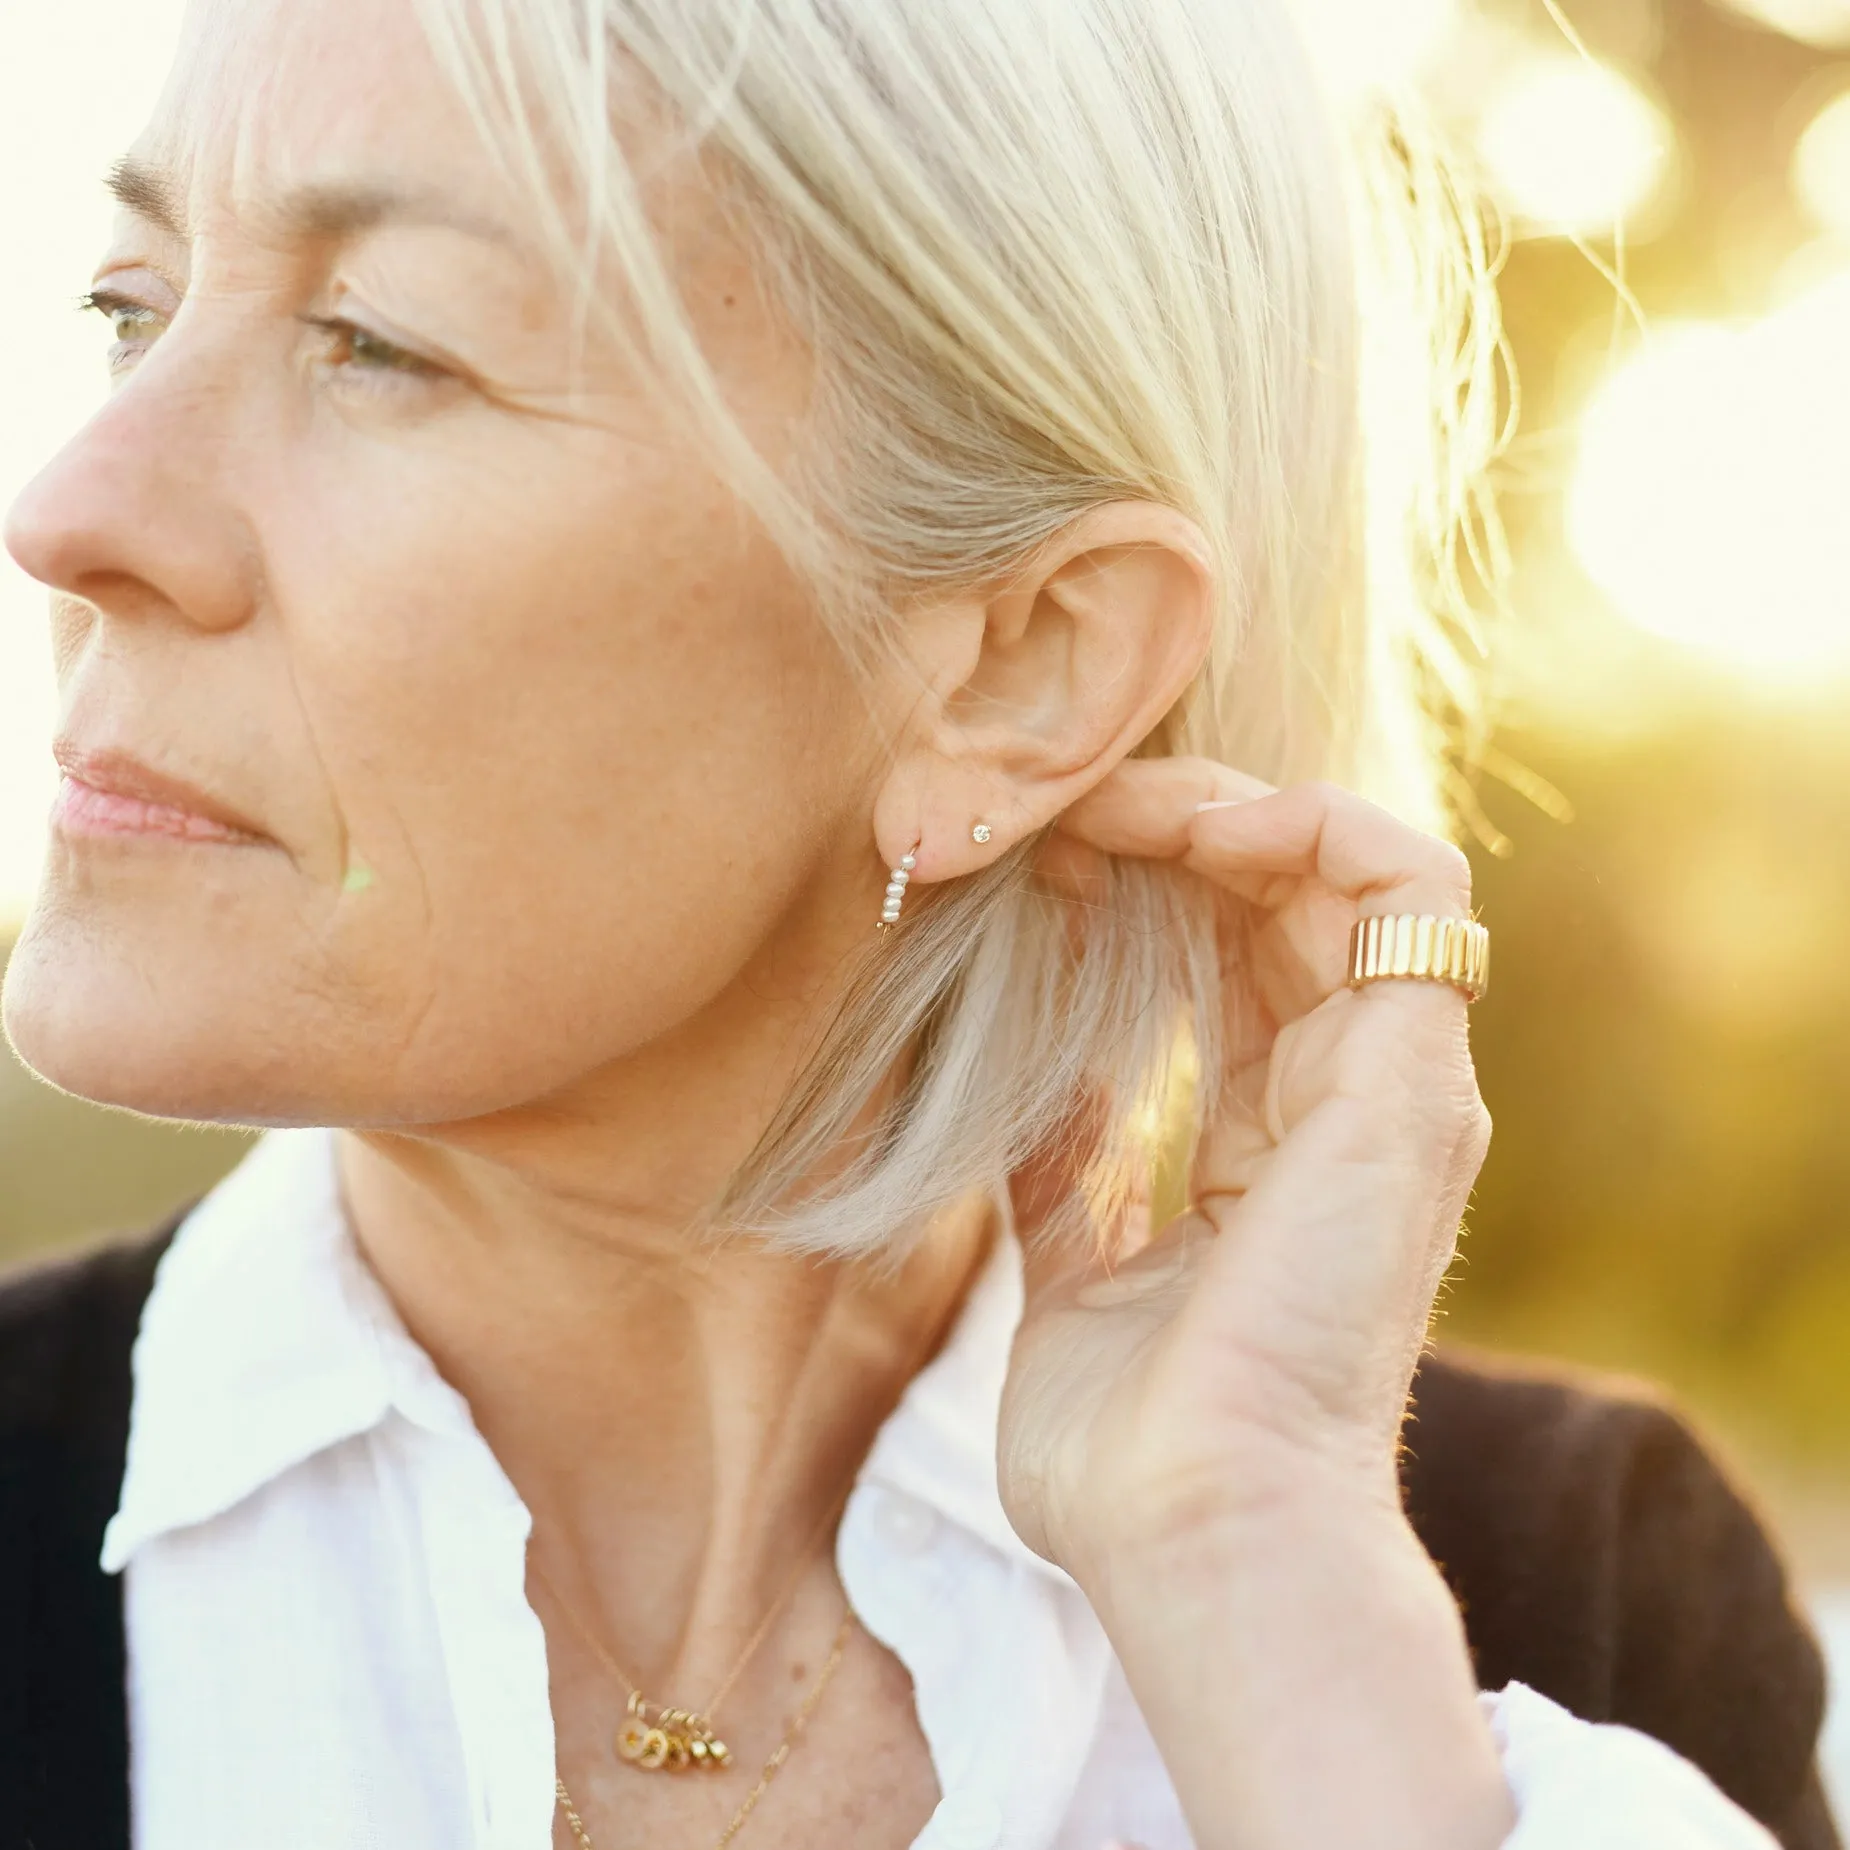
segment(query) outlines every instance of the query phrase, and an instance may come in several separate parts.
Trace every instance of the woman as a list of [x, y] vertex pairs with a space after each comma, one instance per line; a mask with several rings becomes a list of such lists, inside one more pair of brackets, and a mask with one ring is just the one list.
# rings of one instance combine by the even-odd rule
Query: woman
[[[1395, 815], [1429, 816], [1402, 643], [1414, 607], [1357, 427], [1367, 379], [1343, 176], [1314, 88], [1271, 0], [783, 0], [753, 4], [201, 0], [159, 112], [113, 180], [123, 212], [88, 299], [114, 326], [112, 398], [14, 508], [8, 543], [53, 593], [65, 770], [45, 886], [7, 976], [7, 1031], [51, 1083], [131, 1110], [283, 1129], [171, 1236], [11, 1288], [4, 1394], [22, 1666], [6, 1711], [14, 1843], [209, 1847], [1034, 1846], [1728, 1846], [1833, 1841], [1810, 1774], [1817, 1664], [1753, 1523], [1671, 1421], [1555, 1388], [1423, 1370], [1404, 1510], [1397, 1461], [1410, 1378], [1486, 1136], [1464, 1025], [1482, 971], [1462, 857]], [[1161, 1123], [1200, 1095], [1189, 1211], [1143, 1245], [1136, 1231]], [[1412, 981], [1350, 964], [1358, 919], [1440, 920]]]

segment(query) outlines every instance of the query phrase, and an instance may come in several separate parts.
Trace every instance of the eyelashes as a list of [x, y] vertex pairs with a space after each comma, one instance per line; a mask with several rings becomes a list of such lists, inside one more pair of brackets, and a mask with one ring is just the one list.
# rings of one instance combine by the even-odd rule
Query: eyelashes
[[125, 320], [135, 321], [137, 325], [159, 321], [159, 317], [154, 310], [114, 291], [100, 287], [87, 292], [79, 298], [78, 305], [81, 310], [100, 314], [109, 319], [116, 330], [119, 338], [123, 337], [123, 324]]
[[449, 376], [444, 368], [346, 318], [303, 316], [303, 324], [321, 333], [325, 343], [323, 362], [364, 372], [377, 372], [431, 380]]
[[127, 358], [145, 349], [159, 333], [164, 320], [156, 310], [116, 291], [99, 287], [88, 291], [79, 298], [78, 305], [81, 311], [98, 314], [109, 322], [116, 338], [110, 351], [108, 363], [112, 372], [117, 371]]

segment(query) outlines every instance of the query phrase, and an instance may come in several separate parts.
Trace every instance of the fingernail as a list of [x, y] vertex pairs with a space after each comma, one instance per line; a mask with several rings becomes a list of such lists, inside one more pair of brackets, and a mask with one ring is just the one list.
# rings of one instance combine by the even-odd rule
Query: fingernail
[[1196, 814], [1244, 805], [1252, 799], [1245, 798], [1230, 798], [1200, 802], [1196, 806]]

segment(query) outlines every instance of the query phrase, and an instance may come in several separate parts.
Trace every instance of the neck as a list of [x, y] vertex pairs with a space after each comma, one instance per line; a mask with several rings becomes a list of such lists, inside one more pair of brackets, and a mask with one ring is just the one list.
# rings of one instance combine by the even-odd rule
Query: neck
[[416, 1134], [343, 1133], [342, 1191], [361, 1246], [414, 1335], [457, 1389], [535, 1519], [531, 1549], [546, 1578], [646, 1686], [702, 1691], [831, 1528], [830, 1519], [883, 1419], [954, 1317], [990, 1234], [986, 1204], [972, 1204], [935, 1225], [902, 1264], [814, 1260], [742, 1238], [718, 1243], [690, 1233], [696, 1202], [741, 1151], [754, 1117], [724, 1080], [724, 1063], [707, 1064], [697, 1097], [644, 1072], [606, 1077], [598, 1097]]

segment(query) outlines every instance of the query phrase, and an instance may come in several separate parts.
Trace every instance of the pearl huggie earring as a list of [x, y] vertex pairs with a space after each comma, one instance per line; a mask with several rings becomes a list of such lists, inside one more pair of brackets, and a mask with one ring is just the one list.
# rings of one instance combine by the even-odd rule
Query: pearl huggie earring
[[890, 871], [888, 884], [886, 888], [881, 916], [876, 927], [876, 931], [887, 932], [897, 925], [906, 890], [911, 874], [917, 863], [916, 850], [904, 855], [897, 866]]

